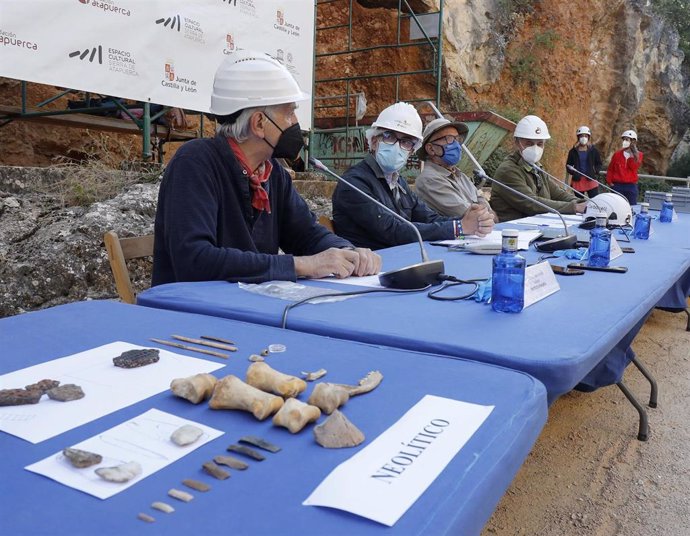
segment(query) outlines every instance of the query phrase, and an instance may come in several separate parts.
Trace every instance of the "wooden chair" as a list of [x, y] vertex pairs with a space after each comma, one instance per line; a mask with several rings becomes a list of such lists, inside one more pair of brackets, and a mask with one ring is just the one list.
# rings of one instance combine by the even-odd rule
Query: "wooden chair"
[[318, 220], [318, 223], [323, 226], [327, 228], [329, 231], [334, 232], [333, 220], [332, 220], [325, 215], [321, 215]]
[[104, 236], [104, 241], [119, 297], [123, 302], [132, 304], [136, 303], [136, 296], [133, 289], [126, 261], [133, 259], [145, 257], [153, 255], [154, 235], [147, 235], [138, 237], [126, 238], [120, 239], [114, 231], [108, 231]]

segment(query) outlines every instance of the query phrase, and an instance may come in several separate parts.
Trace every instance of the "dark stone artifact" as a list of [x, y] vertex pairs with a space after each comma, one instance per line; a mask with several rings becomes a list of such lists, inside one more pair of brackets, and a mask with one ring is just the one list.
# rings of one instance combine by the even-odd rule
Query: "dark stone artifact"
[[210, 486], [202, 482], [192, 479], [186, 479], [182, 481], [182, 484], [194, 490], [202, 492], [208, 492], [211, 488]]
[[249, 444], [270, 452], [275, 453], [279, 452], [282, 448], [269, 442], [263, 439], [256, 436], [244, 436], [239, 439], [239, 443], [244, 443]]
[[215, 478], [220, 480], [224, 480], [230, 477], [230, 473], [229, 473], [221, 468], [215, 463], [212, 460], [203, 464], [204, 471]]
[[261, 461], [265, 460], [264, 456], [255, 450], [245, 446], [241, 445], [237, 445], [233, 444], [233, 445], [228, 446], [226, 450], [242, 454], [254, 459], [254, 460]]
[[213, 460], [216, 464], [227, 466], [237, 470], [246, 470], [249, 466], [244, 462], [231, 456], [216, 455]]
[[118, 357], [113, 358], [113, 362], [115, 366], [123, 368], [135, 368], [155, 363], [159, 360], [159, 349], [136, 349], [124, 352]]
[[102, 462], [102, 456], [98, 454], [74, 448], [67, 448], [63, 450], [63, 454], [71, 463], [74, 467], [83, 468], [98, 464]]
[[51, 399], [63, 402], [77, 400], [83, 398], [85, 395], [81, 387], [74, 384], [66, 384], [61, 386], [55, 387], [46, 392]]
[[43, 379], [43, 380], [25, 387], [26, 390], [39, 390], [44, 393], [53, 388], [57, 387], [60, 383], [60, 381], [53, 380], [47, 379]]
[[8, 406], [32, 404], [38, 403], [43, 393], [43, 391], [37, 389], [33, 390], [27, 390], [19, 388], [17, 389], [6, 389], [0, 390], [0, 406]]

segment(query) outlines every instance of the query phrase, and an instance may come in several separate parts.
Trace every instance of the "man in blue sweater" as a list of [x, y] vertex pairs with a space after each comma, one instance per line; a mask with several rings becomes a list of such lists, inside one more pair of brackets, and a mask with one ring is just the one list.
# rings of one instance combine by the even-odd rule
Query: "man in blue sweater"
[[295, 280], [300, 277], [315, 278], [333, 275], [339, 277], [371, 275], [380, 272], [381, 258], [368, 249], [358, 248], [319, 225], [306, 204], [293, 187], [289, 174], [273, 158], [295, 158], [304, 143], [295, 113], [297, 101], [308, 99], [284, 66], [266, 54], [241, 50], [227, 57], [216, 73], [210, 107], [220, 124], [216, 138], [190, 141], [178, 150], [166, 169], [160, 189], [155, 224], [153, 285], [182, 281], [221, 280], [257, 283], [272, 280]]

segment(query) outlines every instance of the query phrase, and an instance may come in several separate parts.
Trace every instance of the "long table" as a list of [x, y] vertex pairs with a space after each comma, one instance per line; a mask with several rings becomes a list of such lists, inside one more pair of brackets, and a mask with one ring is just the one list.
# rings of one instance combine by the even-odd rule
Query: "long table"
[[[616, 383], [622, 374], [621, 362], [627, 363], [632, 357], [630, 343], [653, 308], [690, 270], [689, 250], [678, 248], [661, 248], [635, 243], [637, 254], [626, 254], [611, 263], [629, 267], [627, 274], [587, 272], [582, 276], [558, 277], [561, 288], [559, 292], [515, 315], [494, 313], [489, 306], [470, 301], [444, 302], [430, 300], [424, 292], [409, 294], [371, 294], [336, 303], [306, 304], [289, 311], [287, 327], [294, 330], [364, 342], [475, 360], [523, 371], [539, 379], [546, 386], [551, 402], [584, 381], [591, 387]], [[245, 292], [232, 282], [196, 282], [161, 285], [139, 294], [138, 303], [145, 306], [186, 311], [279, 326], [287, 301]], [[431, 258], [444, 260], [447, 274], [466, 279], [490, 277], [491, 273], [491, 256], [472, 255], [436, 247], [429, 250]], [[419, 250], [415, 243], [380, 251], [387, 271], [418, 262]], [[308, 282], [326, 289], [353, 290], [353, 287], [331, 283]], [[531, 251], [525, 253], [529, 262], [535, 262], [540, 254]], [[549, 259], [557, 264], [566, 264], [563, 259]]]
[[[244, 378], [249, 356], [274, 343], [286, 344], [287, 351], [266, 358], [274, 368], [289, 373], [327, 368], [324, 381], [354, 383], [368, 371], [379, 369], [385, 378], [376, 391], [351, 399], [342, 410], [364, 433], [367, 441], [355, 449], [326, 450], [315, 444], [310, 429], [295, 435], [239, 411], [211, 411], [206, 404], [192, 405], [166, 391], [35, 445], [0, 431], [1, 478], [0, 534], [171, 534], [194, 533], [327, 535], [412, 534], [478, 534], [533, 445], [547, 418], [545, 387], [526, 374], [484, 364], [321, 337], [199, 315], [172, 312], [105, 301], [87, 301], [0, 319], [0, 370], [2, 374], [118, 340], [151, 347], [150, 337], [167, 338], [172, 334], [217, 336], [234, 340], [240, 349], [226, 361], [215, 357], [206, 358], [226, 365], [214, 374], [219, 377], [232, 373]], [[425, 492], [393, 528], [335, 509], [301, 506], [302, 501], [337, 466], [379, 436], [427, 393], [495, 407], [490, 416]], [[143, 413], [151, 407], [225, 431], [224, 435], [112, 497], [102, 501], [22, 468]], [[202, 473], [201, 466], [243, 435], [257, 435], [281, 446], [282, 451], [242, 472], [233, 471], [230, 480], [218, 481]], [[184, 488], [180, 482], [189, 477], [209, 483], [213, 488], [186, 505], [166, 496], [169, 488]], [[148, 508], [154, 500], [172, 503], [177, 510], [169, 516]], [[140, 511], [153, 515], [157, 520], [151, 526], [135, 518]], [[181, 354], [205, 358], [196, 353], [162, 347]]]

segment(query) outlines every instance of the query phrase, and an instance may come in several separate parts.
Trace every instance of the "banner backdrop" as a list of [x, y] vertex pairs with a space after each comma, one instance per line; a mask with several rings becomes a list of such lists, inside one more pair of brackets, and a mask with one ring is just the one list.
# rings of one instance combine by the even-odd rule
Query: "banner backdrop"
[[[209, 108], [214, 72], [225, 56], [235, 50], [250, 49], [266, 52], [286, 65], [304, 91], [311, 93], [313, 76], [314, 0], [0, 0], [0, 76], [205, 112]], [[304, 129], [311, 125], [311, 104], [306, 102], [300, 105], [298, 116]]]

